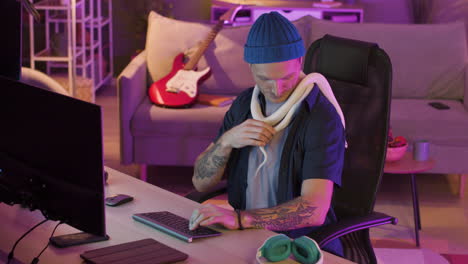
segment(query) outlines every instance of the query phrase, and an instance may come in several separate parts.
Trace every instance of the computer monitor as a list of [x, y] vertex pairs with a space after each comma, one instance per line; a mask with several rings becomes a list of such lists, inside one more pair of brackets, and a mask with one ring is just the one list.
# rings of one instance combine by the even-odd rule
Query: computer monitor
[[106, 236], [104, 200], [103, 153], [101, 117], [100, 106], [48, 91], [12, 80], [0, 77], [0, 201], [11, 205], [22, 204], [32, 210], [39, 209], [46, 218], [53, 220], [59, 220], [82, 231], [99, 236]]

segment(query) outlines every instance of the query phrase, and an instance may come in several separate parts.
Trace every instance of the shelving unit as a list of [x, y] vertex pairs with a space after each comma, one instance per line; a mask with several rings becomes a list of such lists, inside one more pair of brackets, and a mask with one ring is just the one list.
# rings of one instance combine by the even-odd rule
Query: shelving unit
[[216, 23], [221, 15], [225, 13], [230, 8], [235, 5], [240, 4], [244, 5], [242, 9], [237, 13], [231, 26], [251, 25], [261, 15], [272, 11], [276, 11], [292, 21], [298, 19], [303, 16], [309, 15], [316, 18], [338, 22], [362, 23], [363, 21], [364, 12], [362, 6], [358, 5], [352, 5], [344, 4], [338, 7], [325, 8], [313, 6], [313, 2], [309, 1], [296, 1], [264, 0], [260, 1], [256, 0], [245, 0], [241, 1], [229, 0], [212, 0], [211, 13], [211, 22]]
[[[36, 68], [36, 62], [45, 62], [45, 72], [52, 77], [63, 78], [63, 72], [67, 70], [67, 83], [69, 92], [73, 96], [77, 96], [77, 80], [86, 80], [87, 93], [78, 93], [80, 99], [94, 102], [94, 92], [113, 77], [113, 52], [111, 43], [112, 37], [112, 5], [111, 0], [41, 0], [33, 3], [36, 9], [40, 11], [44, 21], [45, 29], [44, 35], [45, 41], [42, 50], [36, 51], [36, 42], [41, 36], [35, 32], [34, 21], [32, 17], [29, 18], [30, 30], [30, 52], [31, 68]], [[55, 42], [51, 41], [54, 35]]]

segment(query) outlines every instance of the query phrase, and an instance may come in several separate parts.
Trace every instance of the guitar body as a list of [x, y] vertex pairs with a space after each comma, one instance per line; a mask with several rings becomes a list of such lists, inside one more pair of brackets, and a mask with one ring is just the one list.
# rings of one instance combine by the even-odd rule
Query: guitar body
[[198, 95], [198, 86], [212, 74], [209, 67], [201, 71], [196, 71], [196, 66], [201, 57], [226, 22], [233, 21], [235, 14], [243, 6], [239, 5], [231, 8], [231, 9], [220, 17], [221, 18], [208, 35], [206, 39], [200, 44], [198, 49], [191, 57], [187, 63], [184, 62], [184, 53], [181, 53], [176, 56], [173, 62], [173, 67], [170, 73], [150, 86], [148, 93], [150, 100], [155, 104], [159, 106], [171, 108], [184, 108], [189, 107], [196, 102]]
[[209, 67], [199, 72], [191, 70], [184, 70], [184, 54], [181, 53], [176, 56], [173, 62], [173, 66], [171, 72], [161, 79], [152, 84], [149, 89], [148, 92], [150, 99], [153, 103], [159, 106], [171, 108], [184, 108], [189, 107], [196, 102], [198, 94], [198, 86], [212, 74]]

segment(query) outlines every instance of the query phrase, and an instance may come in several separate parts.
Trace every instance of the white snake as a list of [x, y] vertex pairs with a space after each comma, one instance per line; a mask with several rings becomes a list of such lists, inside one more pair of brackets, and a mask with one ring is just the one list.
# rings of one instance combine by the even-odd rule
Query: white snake
[[[250, 106], [251, 112], [254, 119], [257, 120], [262, 121], [274, 127], [277, 132], [288, 126], [293, 116], [297, 109], [313, 88], [316, 83], [320, 90], [335, 108], [341, 119], [341, 121], [344, 129], [345, 127], [345, 120], [341, 109], [326, 78], [319, 73], [313, 73], [306, 75], [301, 72], [302, 81], [297, 85], [295, 89], [283, 105], [272, 114], [266, 118], [262, 113], [260, 105], [258, 101], [258, 96], [260, 91], [257, 84], [254, 88]], [[260, 169], [266, 162], [268, 157], [264, 147], [259, 147], [264, 156], [264, 159], [257, 169], [255, 175], [257, 175]], [[347, 148], [347, 143], [345, 145]]]

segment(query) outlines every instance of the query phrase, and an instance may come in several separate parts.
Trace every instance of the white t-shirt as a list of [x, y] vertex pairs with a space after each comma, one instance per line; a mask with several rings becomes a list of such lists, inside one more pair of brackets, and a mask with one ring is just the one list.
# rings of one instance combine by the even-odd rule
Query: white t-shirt
[[[276, 194], [278, 183], [278, 178], [280, 162], [283, 148], [285, 142], [289, 131], [289, 126], [275, 134], [271, 141], [264, 148], [268, 156], [268, 160], [262, 167], [257, 175], [255, 175], [257, 169], [264, 159], [264, 156], [258, 147], [253, 147], [249, 153], [248, 166], [247, 181], [248, 185], [246, 191], [246, 210], [264, 208], [269, 208], [277, 205]], [[273, 103], [266, 100], [266, 116], [270, 115], [278, 109], [284, 102], [278, 103]]]

